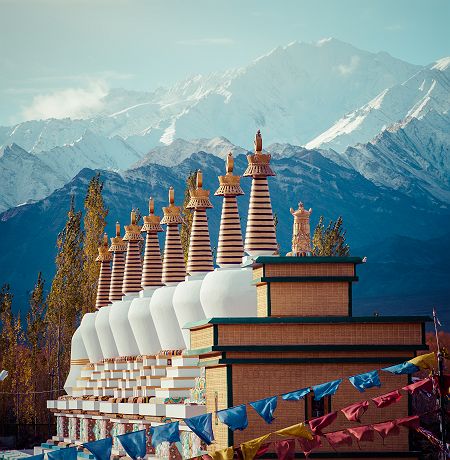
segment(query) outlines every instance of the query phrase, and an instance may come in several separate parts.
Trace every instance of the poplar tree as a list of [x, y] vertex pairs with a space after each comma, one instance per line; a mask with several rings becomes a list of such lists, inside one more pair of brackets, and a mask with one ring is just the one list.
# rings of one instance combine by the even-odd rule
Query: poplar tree
[[62, 377], [68, 374], [70, 363], [70, 349], [72, 336], [79, 322], [83, 307], [83, 297], [79, 287], [83, 285], [83, 232], [81, 226], [82, 212], [75, 212], [73, 196], [64, 229], [58, 235], [56, 244], [58, 252], [55, 260], [56, 266], [56, 271], [47, 300], [48, 307], [46, 316], [47, 344], [49, 355], [49, 369], [56, 369], [57, 390], [61, 389]]
[[194, 214], [192, 209], [188, 209], [187, 206], [190, 200], [190, 191], [196, 189], [196, 183], [197, 171], [192, 171], [188, 176], [186, 180], [186, 186], [184, 194], [184, 198], [182, 206], [182, 210], [183, 222], [181, 225], [180, 237], [183, 250], [185, 263], [187, 263], [189, 249], [190, 237]]
[[100, 174], [98, 173], [90, 180], [84, 202], [84, 230], [83, 253], [84, 258], [83, 269], [82, 289], [83, 301], [83, 314], [95, 310], [95, 304], [99, 272], [100, 267], [96, 259], [98, 255], [98, 248], [101, 243], [106, 224], [106, 218], [108, 211], [105, 207], [102, 195], [103, 183], [100, 179]]
[[335, 222], [330, 221], [326, 228], [324, 222], [324, 217], [320, 216], [319, 221], [314, 231], [312, 242], [313, 244], [313, 254], [316, 256], [348, 256], [350, 253], [350, 249], [346, 241], [346, 232], [343, 228], [343, 219], [339, 216]]

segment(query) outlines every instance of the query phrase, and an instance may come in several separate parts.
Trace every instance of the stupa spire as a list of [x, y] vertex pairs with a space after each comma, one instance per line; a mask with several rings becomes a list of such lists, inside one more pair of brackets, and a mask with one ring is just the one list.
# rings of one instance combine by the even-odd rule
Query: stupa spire
[[110, 264], [112, 259], [112, 255], [108, 249], [108, 238], [106, 233], [105, 233], [101, 244], [98, 248], [98, 255], [96, 261], [100, 262], [100, 270], [97, 290], [96, 305], [96, 309], [106, 306], [110, 303], [109, 298], [109, 294], [111, 279], [111, 268]]
[[226, 158], [226, 175], [218, 177], [220, 186], [215, 193], [216, 196], [224, 196], [223, 201], [216, 262], [221, 268], [228, 265], [237, 265], [241, 264], [244, 253], [240, 220], [236, 197], [245, 194], [240, 186], [240, 176], [233, 175], [234, 161], [231, 151]]
[[147, 232], [143, 267], [141, 283], [142, 288], [158, 286], [162, 286], [162, 265], [160, 249], [157, 232], [162, 232], [163, 230], [160, 224], [160, 217], [155, 215], [154, 214], [154, 202], [153, 198], [149, 198], [149, 215], [142, 218], [145, 220], [140, 232]]
[[270, 166], [271, 155], [262, 153], [262, 137], [259, 129], [256, 134], [254, 143], [255, 147], [255, 153], [247, 155], [248, 166], [243, 175], [245, 177], [252, 176], [252, 183], [245, 240], [245, 251], [250, 255], [273, 255], [277, 250], [277, 245], [275, 228], [271, 204], [267, 176], [276, 176]]
[[292, 243], [292, 251], [287, 255], [298, 256], [306, 256], [311, 254], [310, 223], [310, 216], [312, 212], [312, 209], [306, 210], [302, 202], [299, 202], [297, 211], [290, 207], [290, 213], [294, 216]]
[[130, 225], [126, 226], [125, 227], [126, 232], [123, 240], [128, 242], [125, 265], [124, 277], [122, 287], [122, 293], [126, 295], [139, 292], [141, 288], [142, 266], [140, 248], [140, 241], [144, 241], [141, 235], [141, 230], [136, 221], [136, 211], [131, 210]]
[[127, 246], [121, 236], [121, 231], [119, 222], [116, 222], [116, 236], [111, 239], [111, 245], [108, 251], [113, 253], [112, 273], [109, 294], [109, 302], [113, 302], [122, 299], [122, 288], [125, 263], [125, 253], [127, 250]]
[[169, 187], [169, 206], [163, 208], [164, 217], [161, 221], [161, 224], [166, 224], [167, 228], [165, 241], [164, 256], [162, 274], [162, 282], [165, 284], [177, 283], [183, 281], [186, 274], [186, 270], [184, 262], [184, 258], [178, 226], [183, 222], [181, 215], [181, 208], [174, 205], [174, 191], [173, 187]]
[[194, 209], [194, 213], [190, 237], [190, 241], [188, 255], [187, 271], [190, 275], [212, 271], [213, 269], [213, 264], [207, 216], [206, 215], [206, 208], [213, 208], [209, 198], [209, 190], [202, 189], [203, 183], [202, 171], [198, 170], [196, 180], [196, 189], [190, 191], [190, 200], [187, 206], [188, 209]]

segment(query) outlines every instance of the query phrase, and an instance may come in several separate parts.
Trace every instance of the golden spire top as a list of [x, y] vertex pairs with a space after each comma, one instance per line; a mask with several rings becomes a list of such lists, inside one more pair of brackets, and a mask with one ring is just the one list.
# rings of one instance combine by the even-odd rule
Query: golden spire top
[[203, 178], [201, 170], [197, 170], [196, 185], [197, 185], [196, 189], [190, 190], [190, 201], [186, 207], [189, 209], [200, 209], [213, 208], [212, 204], [209, 199], [209, 190], [202, 189], [203, 182]]
[[174, 201], [174, 190], [172, 186], [169, 189], [169, 206], [163, 208], [164, 217], [161, 221], [161, 224], [176, 225], [180, 224], [184, 221], [181, 216], [181, 207], [175, 206]]
[[275, 176], [275, 174], [271, 168], [269, 164], [271, 159], [271, 155], [262, 153], [262, 136], [260, 130], [258, 130], [255, 136], [254, 145], [255, 153], [247, 155], [248, 165], [246, 170], [243, 175], [245, 177], [249, 176], [254, 177], [260, 177]]
[[215, 193], [216, 196], [234, 196], [243, 195], [244, 193], [240, 185], [240, 176], [233, 175], [234, 163], [233, 155], [229, 151], [226, 161], [226, 176], [218, 176], [220, 186]]
[[141, 232], [147, 232], [151, 233], [162, 232], [163, 230], [160, 224], [161, 220], [159, 216], [154, 215], [154, 199], [150, 196], [149, 203], [149, 215], [143, 217], [144, 223], [141, 229]]
[[125, 234], [123, 239], [124, 241], [143, 240], [143, 239], [141, 235], [141, 229], [137, 224], [137, 222], [136, 211], [133, 209], [130, 214], [130, 225], [126, 226], [125, 227]]
[[121, 236], [121, 229], [120, 224], [117, 220], [116, 225], [116, 236], [111, 238], [111, 245], [109, 249], [109, 252], [126, 252], [127, 248], [127, 245], [123, 240]]
[[101, 244], [98, 248], [98, 255], [96, 259], [96, 261], [109, 261], [112, 259], [112, 255], [109, 251], [108, 248], [108, 238], [107, 233], [104, 233]]

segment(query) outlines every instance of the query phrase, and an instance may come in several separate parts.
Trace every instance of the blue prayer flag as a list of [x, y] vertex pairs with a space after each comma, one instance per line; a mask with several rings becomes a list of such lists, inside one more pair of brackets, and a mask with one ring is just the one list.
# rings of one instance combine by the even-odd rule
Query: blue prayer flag
[[377, 370], [373, 370], [368, 372], [353, 376], [348, 378], [349, 380], [355, 388], [362, 392], [369, 388], [376, 387], [381, 387], [381, 384]]
[[84, 443], [83, 446], [91, 452], [94, 456], [96, 460], [110, 460], [112, 447], [112, 440], [111, 436], [106, 438], [95, 441]]
[[51, 451], [47, 452], [47, 456], [49, 460], [77, 460], [77, 448], [75, 447], [72, 447], [68, 448], [63, 448], [53, 451]]
[[28, 460], [43, 460], [45, 454], [39, 454], [35, 455], [26, 457], [27, 459]]
[[146, 455], [146, 430], [144, 429], [138, 431], [130, 432], [122, 435], [118, 435], [117, 438], [120, 442], [126, 452], [128, 456], [135, 460], [139, 457], [142, 458]]
[[418, 367], [411, 363], [407, 361], [403, 362], [403, 363], [388, 367], [381, 369], [384, 371], [399, 375], [404, 374], [409, 374], [414, 373], [420, 371]]
[[180, 441], [179, 430], [179, 422], [178, 421], [170, 423], [151, 427], [150, 431], [151, 435], [151, 442], [154, 447], [156, 447], [163, 442], [167, 442], [171, 443]]
[[248, 421], [246, 407], [243, 403], [243, 405], [235, 406], [231, 408], [218, 411], [217, 415], [220, 421], [228, 426], [232, 431], [239, 430], [244, 430], [248, 425]]
[[297, 401], [303, 399], [311, 390], [309, 387], [305, 388], [291, 392], [283, 394], [282, 395], [282, 399], [284, 400]]
[[273, 414], [277, 406], [277, 396], [270, 397], [249, 403], [262, 418], [269, 424], [274, 420]]
[[189, 418], [184, 420], [187, 426], [203, 441], [208, 445], [212, 444], [214, 437], [212, 425], [212, 413], [207, 413], [201, 415]]
[[336, 380], [317, 385], [312, 387], [312, 389], [314, 393], [314, 400], [319, 400], [328, 395], [334, 395], [338, 389], [342, 381], [342, 379], [337, 379], [339, 380]]

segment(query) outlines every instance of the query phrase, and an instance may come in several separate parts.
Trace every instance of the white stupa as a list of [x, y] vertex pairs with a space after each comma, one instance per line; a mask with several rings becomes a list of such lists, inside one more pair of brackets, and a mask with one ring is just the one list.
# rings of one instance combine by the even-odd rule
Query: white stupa
[[78, 327], [72, 337], [71, 344], [71, 355], [70, 370], [64, 385], [64, 389], [68, 395], [72, 395], [72, 390], [76, 385], [76, 381], [81, 375], [81, 371], [84, 366], [89, 363], [89, 359], [83, 340], [80, 327]]

